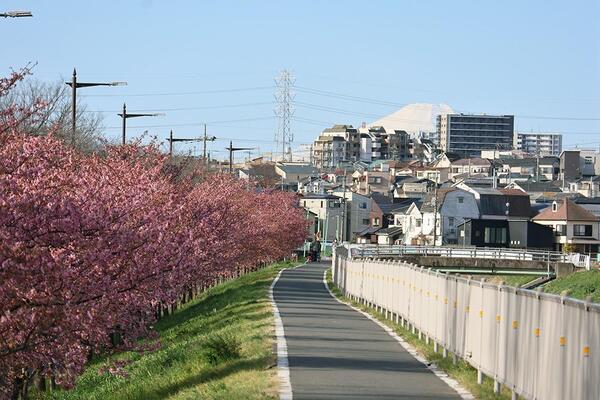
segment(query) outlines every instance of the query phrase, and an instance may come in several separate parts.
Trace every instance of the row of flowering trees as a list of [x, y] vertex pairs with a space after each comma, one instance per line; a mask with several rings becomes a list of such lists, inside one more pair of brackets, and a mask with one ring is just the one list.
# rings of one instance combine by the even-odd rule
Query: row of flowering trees
[[[35, 118], [36, 109], [44, 105], [35, 105], [29, 110], [4, 109], [0, 125], [0, 398], [12, 396], [32, 374], [51, 377], [67, 388], [81, 372], [90, 355], [113, 348], [116, 336], [120, 347], [133, 346], [137, 339], [151, 335], [157, 308], [177, 302], [185, 294], [240, 269], [286, 257], [303, 241], [306, 231], [304, 218], [293, 195], [279, 192], [252, 191], [228, 176], [214, 175], [198, 181], [193, 175], [186, 178], [176, 177], [169, 172], [168, 163], [155, 146], [133, 145], [107, 148], [105, 153], [86, 155], [72, 149], [50, 135], [42, 137], [27, 136], [19, 131], [19, 118]], [[0, 80], [0, 96], [10, 90], [20, 78]]]

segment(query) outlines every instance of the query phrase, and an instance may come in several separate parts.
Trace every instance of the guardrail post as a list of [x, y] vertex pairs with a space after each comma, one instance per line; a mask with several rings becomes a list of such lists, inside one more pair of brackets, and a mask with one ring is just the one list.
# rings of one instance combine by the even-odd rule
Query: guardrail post
[[494, 380], [493, 387], [493, 392], [496, 394], [500, 394], [501, 388], [499, 381], [495, 378]]
[[478, 368], [477, 371], [477, 384], [481, 385], [483, 382], [483, 374], [480, 368]]
[[437, 341], [434, 341], [433, 345], [434, 351], [434, 353], [438, 353], [438, 345]]
[[453, 353], [452, 355], [452, 359], [453, 365], [457, 365], [458, 363], [458, 357], [456, 353]]
[[445, 358], [448, 357], [448, 351], [446, 347], [443, 347], [442, 351], [442, 355], [444, 359]]

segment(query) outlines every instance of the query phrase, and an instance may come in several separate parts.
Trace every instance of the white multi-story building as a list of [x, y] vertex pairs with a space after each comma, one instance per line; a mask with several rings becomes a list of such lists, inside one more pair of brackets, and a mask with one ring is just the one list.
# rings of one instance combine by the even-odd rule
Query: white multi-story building
[[518, 133], [516, 136], [515, 148], [530, 154], [544, 156], [548, 155], [557, 156], [562, 152], [562, 135], [555, 133]]

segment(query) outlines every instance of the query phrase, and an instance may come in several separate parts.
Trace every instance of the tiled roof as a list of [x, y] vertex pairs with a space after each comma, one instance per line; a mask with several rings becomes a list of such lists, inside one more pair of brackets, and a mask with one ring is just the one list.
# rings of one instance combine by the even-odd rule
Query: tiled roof
[[599, 219], [593, 214], [569, 199], [565, 199], [557, 209], [556, 211], [552, 211], [552, 206], [548, 207], [535, 217], [534, 220], [538, 221], [542, 220], [551, 221], [555, 220], [568, 221], [598, 221]]

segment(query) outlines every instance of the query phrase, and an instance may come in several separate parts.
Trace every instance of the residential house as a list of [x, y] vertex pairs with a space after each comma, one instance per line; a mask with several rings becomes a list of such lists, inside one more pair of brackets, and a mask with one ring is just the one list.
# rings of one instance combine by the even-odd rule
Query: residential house
[[343, 238], [346, 241], [353, 241], [357, 234], [362, 231], [371, 226], [370, 216], [371, 204], [371, 200], [368, 196], [357, 193], [350, 190], [344, 190], [343, 187], [337, 187], [332, 192], [333, 195], [339, 197], [346, 204], [342, 203], [343, 212], [341, 221], [339, 222], [340, 230], [340, 240], [341, 238], [341, 232], [344, 231]]
[[492, 163], [488, 159], [478, 158], [467, 158], [465, 159], [461, 159], [451, 162], [450, 167], [449, 178], [455, 180], [455, 177], [464, 174], [468, 176], [479, 175], [490, 176], [492, 169]]
[[281, 183], [281, 179], [275, 169], [275, 165], [272, 163], [248, 163], [243, 167], [238, 170], [239, 178], [244, 180], [248, 180], [256, 182], [263, 187], [270, 187], [282, 184]]
[[461, 223], [457, 228], [461, 237], [462, 244], [466, 247], [470, 246], [483, 247], [528, 248], [548, 250], [553, 248], [553, 232], [551, 227], [543, 226], [527, 220], [515, 220], [475, 219], [468, 219]]
[[600, 218], [600, 197], [588, 198], [590, 197], [579, 197], [572, 200], [578, 205], [582, 207], [596, 216]]
[[403, 235], [402, 228], [398, 227], [389, 227], [387, 228], [383, 228], [378, 230], [375, 234], [377, 238], [377, 244], [386, 245], [401, 244]]
[[506, 186], [505, 188], [510, 189], [516, 189], [528, 194], [532, 203], [536, 202], [539, 198], [541, 200], [555, 197], [557, 193], [562, 193], [561, 189], [557, 186], [551, 182], [547, 181], [543, 181], [525, 180], [527, 181], [514, 182]]
[[405, 177], [399, 176], [395, 178], [394, 189], [394, 197], [401, 198], [415, 198], [422, 199], [431, 191], [435, 188], [436, 184], [432, 181], [427, 179], [422, 179], [411, 177]]
[[600, 218], [571, 200], [566, 199], [560, 203], [554, 202], [547, 208], [532, 219], [536, 223], [552, 227], [555, 233], [554, 240], [555, 251], [563, 251], [567, 250], [573, 252], [597, 254], [600, 242]]
[[578, 193], [586, 197], [595, 197], [600, 195], [600, 176], [590, 176], [581, 178], [573, 182], [569, 183], [569, 193]]
[[362, 172], [356, 171], [353, 175], [353, 187], [356, 192], [367, 195], [375, 192], [380, 193], [389, 193], [391, 189], [391, 177], [389, 172], [366, 171]]
[[395, 213], [401, 213], [409, 207], [414, 202], [419, 200], [417, 199], [400, 199], [378, 193], [373, 193], [371, 196], [371, 201], [370, 218], [372, 227], [385, 228], [393, 226], [401, 225], [401, 222], [395, 218]]
[[308, 194], [300, 197], [300, 205], [308, 212], [315, 214], [314, 227], [314, 233], [320, 235], [322, 239], [327, 241], [340, 240], [341, 236], [341, 218], [343, 214], [343, 202], [340, 197], [331, 195], [312, 194]]
[[280, 184], [285, 187], [289, 188], [289, 190], [298, 191], [299, 182], [313, 176], [319, 176], [319, 172], [317, 168], [309, 164], [299, 163], [275, 163], [275, 172], [280, 176]]

